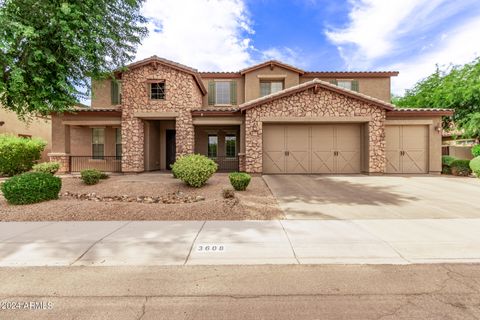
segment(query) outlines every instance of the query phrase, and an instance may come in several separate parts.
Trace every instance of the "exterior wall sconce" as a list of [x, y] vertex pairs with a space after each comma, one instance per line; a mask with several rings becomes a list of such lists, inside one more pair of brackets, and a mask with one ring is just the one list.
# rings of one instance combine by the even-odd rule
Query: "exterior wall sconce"
[[4, 121], [0, 121], [0, 127], [4, 125], [6, 123]]
[[435, 125], [435, 129], [434, 127], [435, 131], [437, 131], [439, 133], [440, 133], [444, 130], [443, 129], [441, 125], [437, 125], [436, 127]]

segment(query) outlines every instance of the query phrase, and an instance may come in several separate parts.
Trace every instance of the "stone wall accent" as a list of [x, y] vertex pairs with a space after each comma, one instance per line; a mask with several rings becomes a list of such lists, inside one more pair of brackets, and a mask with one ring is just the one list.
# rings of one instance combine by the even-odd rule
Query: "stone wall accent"
[[60, 168], [57, 173], [69, 173], [70, 171], [70, 156], [69, 154], [61, 153], [49, 153], [48, 155], [50, 163], [51, 162], [59, 162], [60, 164]]
[[[192, 75], [158, 63], [155, 68], [150, 64], [124, 72], [122, 78], [122, 141], [123, 145], [122, 164], [122, 172], [144, 172], [144, 121], [133, 116], [135, 112], [176, 112], [180, 115], [176, 119], [176, 157], [194, 152], [194, 127], [192, 123], [191, 110], [202, 106], [202, 95]], [[166, 100], [150, 100], [147, 80], [155, 79], [165, 81], [166, 87]]]
[[329, 91], [325, 89], [321, 89], [315, 94], [312, 88], [304, 91], [246, 110], [246, 171], [253, 173], [262, 173], [262, 117], [362, 117], [369, 116], [373, 119], [369, 123], [368, 128], [369, 146], [369, 173], [381, 173], [385, 172], [386, 163], [385, 146], [385, 124], [386, 112], [383, 108]]

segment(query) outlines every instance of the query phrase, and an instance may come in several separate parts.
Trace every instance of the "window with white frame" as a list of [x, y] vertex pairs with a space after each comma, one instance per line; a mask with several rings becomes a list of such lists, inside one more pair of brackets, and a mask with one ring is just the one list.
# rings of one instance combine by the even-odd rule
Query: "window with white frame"
[[282, 81], [277, 80], [275, 81], [261, 81], [260, 84], [260, 95], [261, 97], [280, 91], [284, 89], [284, 82]]
[[345, 89], [352, 90], [352, 81], [348, 80], [337, 80], [337, 86]]
[[104, 159], [104, 150], [105, 136], [105, 132], [104, 128], [92, 128], [92, 158], [95, 159]]
[[222, 105], [226, 105], [231, 104], [231, 81], [215, 81], [215, 104]]

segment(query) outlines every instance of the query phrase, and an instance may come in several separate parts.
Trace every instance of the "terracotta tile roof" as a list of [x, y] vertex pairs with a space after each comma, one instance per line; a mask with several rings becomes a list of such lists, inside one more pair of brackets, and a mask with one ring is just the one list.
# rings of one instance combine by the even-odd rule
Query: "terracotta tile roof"
[[266, 66], [275, 66], [273, 65], [279, 66], [292, 71], [296, 72], [300, 74], [304, 74], [306, 72], [305, 71], [288, 64], [275, 60], [271, 60], [261, 63], [257, 64], [241, 70], [239, 72], [242, 74], [244, 74], [257, 69], [262, 68]]
[[387, 77], [398, 76], [399, 72], [397, 71], [306, 71], [304, 75], [306, 77]]
[[388, 113], [390, 114], [388, 115], [433, 115], [450, 116], [454, 114], [454, 110], [452, 109], [438, 108], [396, 108]]
[[122, 109], [120, 107], [104, 108], [95, 108], [87, 107], [89, 108], [81, 107], [76, 107], [72, 110], [76, 111], [87, 112], [117, 112], [115, 111], [121, 112]]
[[262, 104], [284, 97], [292, 95], [298, 92], [304, 91], [317, 86], [338, 93], [372, 104], [382, 107], [388, 110], [394, 110], [395, 106], [382, 100], [368, 96], [367, 95], [350, 90], [342, 88], [328, 82], [323, 81], [318, 79], [313, 79], [313, 80], [297, 85], [269, 95], [252, 100], [240, 105], [240, 110], [244, 110], [249, 109]]
[[239, 106], [207, 106], [209, 107], [204, 107], [193, 109], [191, 110], [194, 111], [207, 111], [205, 112], [214, 111], [238, 111], [240, 110]]

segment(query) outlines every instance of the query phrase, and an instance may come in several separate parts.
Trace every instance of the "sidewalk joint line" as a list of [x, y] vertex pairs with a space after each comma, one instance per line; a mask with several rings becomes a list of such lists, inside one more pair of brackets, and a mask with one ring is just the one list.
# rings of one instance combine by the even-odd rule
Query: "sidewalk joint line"
[[187, 256], [183, 264], [185, 266], [189, 259], [195, 243], [199, 235], [203, 229], [207, 221], [205, 220], [194, 238], [191, 246]]
[[295, 259], [297, 262], [297, 264], [301, 264], [297, 256], [294, 248], [290, 238], [281, 220], [278, 220], [280, 224], [281, 225], [284, 232], [289, 243]]
[[85, 256], [93, 247], [104, 239], [123, 228], [129, 224], [133, 222], [132, 221], [128, 221], [112, 231], [101, 238], [97, 240], [93, 243], [76, 259], [71, 263], [68, 265], [71, 266], [77, 262]]

